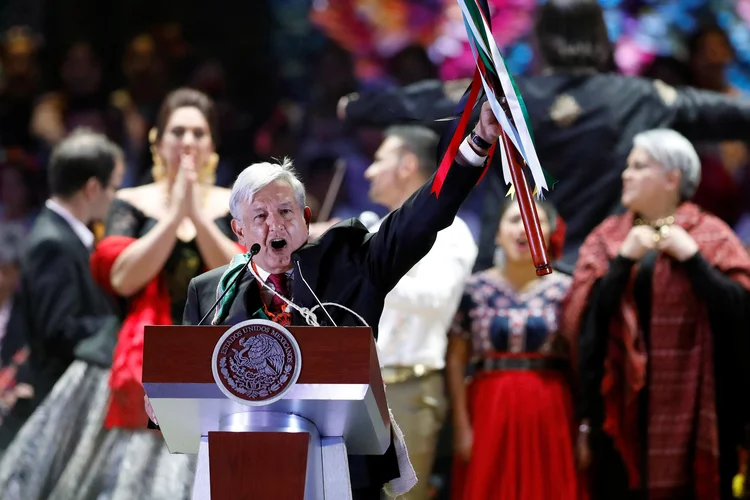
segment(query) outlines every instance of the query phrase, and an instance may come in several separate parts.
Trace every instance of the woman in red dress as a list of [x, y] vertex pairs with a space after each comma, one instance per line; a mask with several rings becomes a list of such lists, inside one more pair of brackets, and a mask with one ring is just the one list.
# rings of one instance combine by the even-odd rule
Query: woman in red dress
[[[570, 500], [578, 498], [578, 480], [574, 461], [571, 393], [568, 381], [570, 363], [567, 356], [567, 343], [558, 333], [560, 305], [572, 278], [558, 272], [542, 277], [536, 276], [518, 206], [512, 202], [504, 206], [496, 239], [499, 255], [493, 268], [476, 274], [468, 281], [450, 336], [447, 357], [447, 374], [453, 414], [454, 436], [454, 463], [452, 494], [453, 500]], [[562, 228], [552, 206], [538, 202], [540, 223], [551, 255], [560, 254]], [[473, 371], [473, 376], [466, 381], [467, 368]]]

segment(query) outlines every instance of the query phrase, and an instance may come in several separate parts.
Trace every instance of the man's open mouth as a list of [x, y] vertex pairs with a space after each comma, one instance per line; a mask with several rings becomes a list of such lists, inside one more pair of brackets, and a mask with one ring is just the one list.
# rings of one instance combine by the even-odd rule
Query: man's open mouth
[[271, 241], [271, 245], [272, 249], [276, 250], [280, 250], [284, 248], [287, 244], [287, 241], [284, 239], [278, 238], [276, 239], [272, 239]]

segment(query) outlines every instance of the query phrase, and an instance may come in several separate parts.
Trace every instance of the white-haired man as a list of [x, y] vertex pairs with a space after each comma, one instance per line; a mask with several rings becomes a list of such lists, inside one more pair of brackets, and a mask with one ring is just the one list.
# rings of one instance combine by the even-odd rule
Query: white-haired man
[[[292, 298], [296, 304], [310, 308], [317, 303], [298, 275], [292, 258], [295, 254], [304, 277], [321, 301], [337, 303], [356, 311], [371, 325], [375, 336], [386, 296], [409, 270], [431, 250], [438, 233], [452, 224], [460, 206], [480, 178], [488, 151], [477, 146], [496, 143], [500, 128], [490, 108], [485, 104], [474, 131], [479, 140], [466, 137], [437, 197], [432, 191], [434, 175], [405, 202], [385, 219], [376, 233], [371, 233], [355, 218], [338, 223], [313, 243], [307, 243], [310, 209], [304, 204], [304, 189], [287, 162], [281, 165], [263, 164], [251, 166], [241, 173], [234, 185], [230, 201], [233, 219], [232, 226], [240, 243], [249, 249], [257, 243], [262, 248], [253, 260], [259, 276], [273, 285], [276, 291]], [[222, 303], [214, 317], [214, 324], [234, 324], [257, 316], [255, 311], [264, 312], [281, 323], [303, 325], [304, 321], [295, 310], [289, 313], [271, 297], [261, 293], [255, 279], [249, 273]], [[382, 486], [400, 475], [393, 445], [384, 456], [350, 457], [350, 473], [354, 499], [379, 499]], [[197, 277], [190, 284], [184, 319], [185, 324], [197, 324], [232, 277], [242, 267], [235, 265], [214, 270]], [[338, 308], [328, 308], [333, 320], [340, 326], [361, 326], [356, 317]], [[317, 319], [321, 325], [326, 323], [326, 316], [320, 312]]]

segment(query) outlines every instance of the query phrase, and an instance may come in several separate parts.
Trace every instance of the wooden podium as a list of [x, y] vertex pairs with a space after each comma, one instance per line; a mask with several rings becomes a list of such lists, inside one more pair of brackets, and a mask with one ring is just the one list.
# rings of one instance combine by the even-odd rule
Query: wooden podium
[[[351, 498], [347, 456], [384, 454], [390, 443], [390, 421], [374, 338], [369, 327], [290, 327], [284, 330], [293, 337], [301, 365], [296, 383], [288, 379], [286, 392], [264, 401], [262, 395], [279, 387], [278, 383], [267, 389], [258, 386], [254, 373], [273, 378], [285, 370], [278, 361], [284, 356], [275, 344], [242, 338], [237, 328], [247, 324], [255, 325], [259, 320], [252, 320], [233, 326], [146, 326], [144, 343], [143, 385], [150, 400], [170, 453], [199, 454], [193, 500], [219, 499], [224, 500], [343, 500]], [[236, 369], [249, 377], [242, 389], [230, 382], [231, 388], [217, 377], [219, 372], [237, 364], [238, 359], [244, 367]], [[217, 354], [224, 349], [224, 368], [217, 368]], [[245, 401], [235, 390], [256, 396], [257, 401]], [[239, 338], [230, 348], [221, 348], [221, 340], [234, 341]], [[284, 365], [287, 373], [293, 374], [291, 364]], [[294, 354], [290, 347], [287, 354], [290, 360]]]

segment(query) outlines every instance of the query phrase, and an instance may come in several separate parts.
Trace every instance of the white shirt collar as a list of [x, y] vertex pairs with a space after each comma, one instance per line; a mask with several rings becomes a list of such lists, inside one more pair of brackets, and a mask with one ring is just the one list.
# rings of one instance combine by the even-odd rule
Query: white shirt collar
[[[255, 267], [257, 271], [258, 275], [262, 280], [263, 282], [267, 282], [267, 278], [271, 273], [261, 268], [260, 266], [256, 265]], [[290, 277], [293, 271], [291, 268], [290, 270], [285, 272], [285, 275], [286, 273], [288, 277]]]
[[60, 215], [70, 226], [86, 248], [91, 249], [93, 248], [95, 237], [91, 230], [81, 221], [74, 216], [70, 211], [50, 198], [45, 203], [46, 208]]
[[270, 274], [271, 273], [267, 271], [256, 265], [256, 269], [259, 276], [263, 282], [267, 282], [267, 279]]

